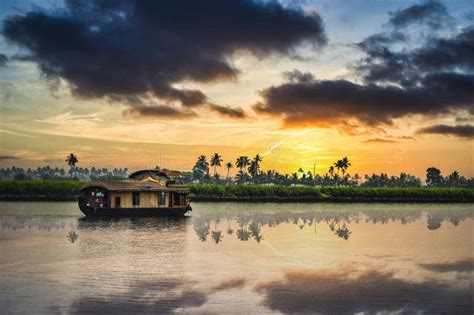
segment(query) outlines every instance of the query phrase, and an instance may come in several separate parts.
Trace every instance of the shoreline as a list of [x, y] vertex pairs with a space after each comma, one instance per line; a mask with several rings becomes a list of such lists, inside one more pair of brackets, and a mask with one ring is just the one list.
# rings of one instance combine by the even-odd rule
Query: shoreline
[[[241, 202], [262, 203], [269, 202], [292, 203], [319, 203], [323, 202], [346, 203], [467, 203], [474, 203], [474, 188], [422, 187], [389, 187], [311, 186], [291, 186], [251, 184], [243, 185], [195, 184], [187, 184], [189, 191], [188, 198], [195, 202]], [[47, 202], [62, 201], [76, 201], [82, 187], [87, 184], [87, 181], [61, 180], [26, 180], [24, 181], [0, 181], [0, 201], [43, 201]]]
[[[192, 197], [190, 202], [229, 203], [237, 202], [242, 203], [272, 203], [276, 202], [283, 203], [421, 203], [474, 203], [474, 200], [467, 200], [435, 198], [400, 198], [352, 197], [297, 197], [205, 197], [202, 196], [198, 197]], [[77, 202], [77, 198], [65, 197], [57, 197], [37, 195], [35, 196], [11, 196], [2, 195], [0, 197], [0, 201], [19, 202]]]

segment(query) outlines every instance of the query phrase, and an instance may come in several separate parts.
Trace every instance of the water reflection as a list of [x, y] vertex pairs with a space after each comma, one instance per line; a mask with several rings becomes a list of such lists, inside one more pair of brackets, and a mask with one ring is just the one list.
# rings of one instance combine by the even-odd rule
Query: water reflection
[[0, 216], [0, 309], [6, 313], [74, 313], [91, 312], [116, 313], [197, 313], [202, 314], [223, 313], [332, 313], [472, 313], [473, 262], [472, 243], [473, 212], [468, 205], [320, 205], [197, 204], [190, 218], [117, 218], [94, 220], [86, 218], [57, 216], [41, 217]]
[[79, 235], [74, 231], [70, 231], [66, 237], [71, 243], [72, 245], [79, 237]]
[[79, 237], [75, 230], [80, 229], [94, 230], [99, 229], [117, 229], [146, 230], [152, 229], [157, 231], [170, 229], [183, 232], [186, 225], [191, 223], [198, 239], [203, 242], [210, 240], [218, 245], [225, 240], [224, 230], [228, 237], [234, 237], [241, 241], [254, 240], [257, 244], [263, 240], [262, 227], [274, 228], [282, 224], [291, 224], [296, 226], [301, 230], [312, 226], [317, 233], [317, 224], [324, 224], [337, 237], [347, 241], [352, 234], [349, 224], [363, 222], [377, 224], [387, 224], [391, 222], [400, 222], [403, 226], [420, 220], [426, 220], [426, 229], [431, 230], [438, 230], [445, 221], [457, 227], [464, 220], [473, 218], [473, 212], [467, 209], [462, 210], [438, 209], [434, 211], [405, 210], [397, 211], [392, 209], [388, 210], [372, 210], [340, 211], [281, 211], [269, 212], [216, 211], [202, 211], [193, 217], [147, 218], [114, 218], [100, 219], [82, 218], [78, 219], [74, 218], [26, 217], [0, 217], [0, 228], [16, 230], [21, 229], [35, 229], [47, 231], [63, 229], [69, 226], [71, 230], [66, 238], [73, 244]]
[[227, 227], [227, 234], [231, 236], [235, 234], [236, 238], [241, 241], [248, 241], [252, 239], [259, 243], [263, 240], [262, 227], [275, 227], [281, 224], [295, 224], [300, 230], [313, 226], [315, 234], [317, 230], [316, 224], [325, 224], [334, 235], [344, 240], [349, 240], [352, 233], [348, 224], [362, 222], [377, 224], [387, 224], [391, 222], [399, 222], [404, 225], [424, 219], [428, 230], [438, 230], [445, 220], [455, 226], [469, 218], [473, 218], [473, 212], [469, 210], [454, 211], [448, 210], [425, 211], [411, 210], [396, 211], [392, 210], [348, 211], [307, 211], [303, 212], [297, 211], [259, 212], [229, 212], [225, 211], [215, 212], [200, 212], [198, 216], [194, 217], [192, 223], [198, 239], [204, 242], [208, 240], [208, 235], [217, 244], [221, 243], [224, 239], [223, 231], [218, 229], [219, 223], [225, 219]]

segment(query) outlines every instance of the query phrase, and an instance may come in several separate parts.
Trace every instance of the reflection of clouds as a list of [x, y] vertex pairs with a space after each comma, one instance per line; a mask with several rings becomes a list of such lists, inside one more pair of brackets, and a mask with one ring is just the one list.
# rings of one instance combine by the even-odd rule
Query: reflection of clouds
[[68, 312], [73, 313], [129, 313], [133, 314], [142, 313], [170, 313], [182, 309], [197, 307], [204, 305], [207, 301], [210, 294], [231, 290], [239, 289], [245, 286], [247, 280], [243, 278], [231, 278], [216, 285], [209, 290], [205, 290], [197, 288], [197, 283], [192, 281], [187, 280], [170, 278], [171, 279], [162, 279], [155, 281], [144, 281], [132, 284], [130, 290], [124, 293], [111, 295], [104, 297], [88, 296], [80, 298], [73, 302]]
[[421, 263], [417, 264], [422, 268], [430, 271], [442, 273], [451, 272], [473, 272], [474, 268], [474, 259], [470, 258], [472, 259], [468, 259], [450, 262], [438, 263]]
[[233, 278], [220, 283], [211, 290], [214, 292], [223, 291], [227, 290], [238, 289], [244, 287], [247, 281], [245, 278], [237, 277], [238, 278]]
[[145, 281], [133, 284], [128, 292], [102, 297], [91, 296], [87, 297], [83, 297], [73, 302], [69, 311], [71, 313], [128, 313], [132, 314], [141, 313], [169, 313], [181, 308], [198, 307], [204, 304], [207, 300], [207, 294], [195, 288], [192, 282], [176, 279], [161, 279], [158, 281]]
[[283, 279], [278, 279], [262, 283], [256, 286], [256, 290], [264, 296], [264, 304], [272, 310], [287, 313], [346, 313], [365, 312], [372, 313], [386, 311], [416, 312], [421, 311], [432, 313], [449, 313], [456, 314], [472, 312], [473, 304], [470, 287], [451, 287], [446, 284], [431, 279], [421, 282], [413, 282], [397, 278], [390, 272], [384, 272], [374, 269], [360, 273], [352, 277], [347, 276], [355, 272], [343, 269], [328, 270], [295, 270], [285, 271]]

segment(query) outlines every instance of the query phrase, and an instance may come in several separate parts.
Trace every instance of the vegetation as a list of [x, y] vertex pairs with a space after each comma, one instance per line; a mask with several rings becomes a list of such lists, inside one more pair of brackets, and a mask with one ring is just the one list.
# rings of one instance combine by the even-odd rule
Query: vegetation
[[5, 168], [0, 168], [0, 179], [5, 180], [29, 180], [34, 179], [38, 180], [57, 179], [71, 179], [71, 178], [83, 180], [104, 179], [123, 179], [128, 178], [128, 168], [115, 168], [111, 170], [104, 168], [98, 168], [94, 167], [90, 168], [74, 167], [70, 168], [67, 172], [64, 168], [45, 166], [34, 169], [29, 168], [25, 169], [17, 167]]
[[[191, 172], [185, 173], [182, 181], [190, 186], [191, 196], [195, 200], [241, 200], [264, 201], [319, 201], [323, 200], [344, 201], [433, 201], [474, 202], [474, 189], [474, 180], [464, 178], [457, 171], [443, 178], [439, 169], [431, 167], [426, 170], [426, 187], [422, 187], [422, 181], [415, 176], [403, 173], [398, 176], [389, 176], [385, 174], [365, 176], [363, 183], [358, 174], [352, 176], [346, 172], [352, 164], [346, 156], [335, 162], [324, 175], [312, 174], [310, 171], [306, 172], [301, 168], [290, 176], [286, 174], [281, 174], [273, 170], [261, 171], [262, 157], [258, 154], [251, 158], [242, 155], [236, 159], [235, 166], [239, 170], [234, 179], [229, 175], [233, 165], [230, 161], [225, 164], [227, 175], [225, 179], [221, 179], [217, 170], [222, 166], [223, 158], [215, 152], [208, 163], [206, 155], [199, 156]], [[0, 170], [0, 198], [5, 199], [61, 200], [74, 200], [80, 189], [89, 179], [120, 179], [127, 178], [128, 169], [124, 168], [110, 170], [91, 168], [80, 168], [75, 165], [79, 162], [76, 156], [72, 153], [65, 159], [70, 168], [68, 176], [62, 168], [40, 167], [35, 170], [14, 167]], [[213, 177], [209, 173], [209, 167], [214, 167]]]
[[191, 198], [194, 200], [210, 201], [215, 200], [232, 200], [277, 201], [282, 200], [295, 201], [372, 201], [434, 201], [469, 202], [474, 202], [474, 190], [462, 188], [439, 188], [423, 187], [415, 188], [411, 187], [403, 188], [383, 188], [361, 187], [320, 187], [298, 186], [264, 185], [257, 185], [253, 184], [245, 185], [229, 185], [227, 186], [215, 184], [189, 184]]
[[[435, 202], [439, 201], [460, 202], [474, 202], [474, 190], [462, 188], [412, 187], [401, 188], [363, 187], [322, 187], [300, 186], [265, 185], [250, 184], [246, 185], [194, 184], [188, 184], [190, 191], [190, 197], [195, 201], [308, 201], [392, 201], [396, 202], [411, 201], [430, 201]], [[75, 200], [81, 188], [88, 181], [65, 179], [54, 180], [6, 180], [0, 181], [0, 198], [4, 200]]]
[[55, 179], [53, 180], [6, 180], [0, 181], [0, 195], [3, 200], [27, 199], [34, 200], [75, 200], [79, 192], [81, 187], [85, 185], [88, 181], [61, 179]]

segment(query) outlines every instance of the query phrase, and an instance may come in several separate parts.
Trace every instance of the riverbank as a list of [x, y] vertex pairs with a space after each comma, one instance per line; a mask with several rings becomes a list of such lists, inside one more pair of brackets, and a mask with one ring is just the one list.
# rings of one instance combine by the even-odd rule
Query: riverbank
[[[190, 192], [189, 198], [193, 201], [220, 202], [319, 202], [474, 202], [474, 189], [460, 188], [435, 188], [431, 187], [383, 188], [359, 187], [322, 187], [300, 186], [256, 185], [228, 185], [230, 186], [211, 184], [189, 184]], [[0, 182], [0, 200], [19, 201], [75, 201], [81, 187], [85, 185], [88, 181], [72, 180], [9, 180]]]

